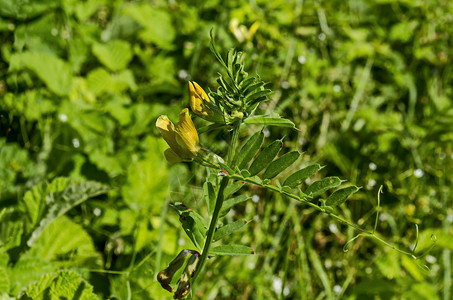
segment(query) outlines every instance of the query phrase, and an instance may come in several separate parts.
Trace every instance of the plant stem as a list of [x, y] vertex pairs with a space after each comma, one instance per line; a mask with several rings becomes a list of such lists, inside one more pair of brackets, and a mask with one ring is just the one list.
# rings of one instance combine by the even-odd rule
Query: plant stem
[[[222, 178], [218, 192], [215, 206], [213, 214], [210, 223], [205, 242], [198, 265], [192, 278], [192, 284], [193, 284], [203, 268], [204, 265], [209, 252], [209, 251], [215, 231], [219, 217], [220, 212], [224, 201], [224, 191], [229, 181], [229, 175]], [[235, 151], [235, 147], [238, 139], [239, 133], [239, 129], [242, 122], [242, 118], [237, 118], [233, 126], [233, 131], [231, 140], [228, 151], [227, 158], [227, 164], [231, 167], [235, 167], [231, 166]]]
[[201, 256], [197, 267], [192, 279], [192, 283], [194, 282], [201, 271], [208, 255], [210, 246], [212, 242], [213, 237], [221, 209], [223, 204], [224, 198], [224, 191], [229, 181], [229, 177], [225, 176], [222, 179], [218, 193], [214, 210], [213, 214], [207, 234], [205, 242]]

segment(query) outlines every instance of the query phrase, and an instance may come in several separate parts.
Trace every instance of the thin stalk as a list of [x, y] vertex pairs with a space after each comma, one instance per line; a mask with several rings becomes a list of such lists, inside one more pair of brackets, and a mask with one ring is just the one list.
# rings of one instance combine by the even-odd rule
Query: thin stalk
[[[230, 179], [228, 175], [222, 178], [222, 179], [218, 193], [214, 210], [206, 237], [205, 243], [196, 269], [192, 279], [192, 283], [194, 282], [202, 270], [209, 252], [219, 217], [220, 212], [224, 201], [224, 191], [227, 186]], [[242, 118], [237, 118], [233, 126], [233, 131], [231, 140], [227, 156], [227, 163], [230, 167], [234, 167], [232, 164], [233, 156], [234, 158], [235, 148], [239, 134], [239, 129], [242, 122]]]
[[229, 181], [229, 177], [225, 176], [222, 179], [218, 193], [214, 210], [213, 214], [207, 234], [205, 242], [199, 262], [192, 279], [192, 282], [194, 282], [201, 271], [203, 267], [209, 252], [209, 249], [211, 245], [215, 230], [224, 199], [224, 191]]

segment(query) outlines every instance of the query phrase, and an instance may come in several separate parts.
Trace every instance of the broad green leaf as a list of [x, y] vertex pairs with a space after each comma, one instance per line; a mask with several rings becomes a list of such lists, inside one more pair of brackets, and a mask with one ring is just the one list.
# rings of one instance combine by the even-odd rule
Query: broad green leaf
[[237, 166], [241, 170], [247, 166], [259, 150], [263, 142], [264, 138], [264, 136], [263, 131], [257, 131], [257, 132], [253, 134], [241, 148], [239, 152], [237, 153], [235, 161]]
[[96, 68], [89, 73], [87, 77], [87, 87], [93, 94], [98, 95], [105, 93], [120, 93], [127, 89], [134, 90], [137, 88], [134, 77], [131, 71], [127, 69], [123, 70], [116, 74], [112, 74], [103, 68]]
[[300, 154], [298, 151], [293, 151], [283, 155], [277, 159], [272, 162], [265, 171], [263, 175], [263, 179], [272, 179], [283, 171], [290, 166], [299, 158]]
[[417, 253], [420, 253], [429, 248], [433, 244], [433, 240], [437, 242], [435, 242], [436, 247], [439, 247], [451, 250], [453, 250], [453, 235], [451, 232], [447, 232], [441, 228], [426, 228], [420, 233], [419, 238], [418, 246], [416, 250]]
[[41, 234], [46, 227], [58, 217], [64, 214], [75, 206], [79, 205], [90, 198], [106, 193], [109, 190], [106, 186], [96, 182], [85, 182], [80, 184], [72, 184], [67, 188], [64, 191], [51, 193], [47, 197], [47, 202], [50, 206], [50, 208], [44, 219], [39, 223], [39, 227], [35, 229], [27, 242], [28, 246], [31, 246]]
[[204, 194], [204, 198], [207, 205], [207, 207], [209, 215], [213, 215], [212, 214], [214, 210], [216, 198], [216, 194], [214, 189], [212, 183], [208, 181], [206, 181], [203, 186]]
[[0, 266], [0, 297], [2, 293], [8, 293], [10, 289], [10, 280], [9, 278], [5, 267]]
[[164, 204], [167, 195], [169, 183], [168, 166], [163, 156], [163, 152], [167, 147], [164, 141], [149, 137], [143, 145], [148, 149], [142, 159], [134, 161], [129, 167], [127, 174], [128, 182], [122, 186], [122, 194], [125, 202], [133, 209], [138, 211], [143, 209], [147, 210], [149, 209], [155, 213], [159, 212]]
[[340, 178], [336, 177], [327, 177], [320, 180], [314, 182], [303, 192], [306, 194], [310, 196], [315, 197], [319, 195], [332, 188], [334, 188], [340, 185], [342, 183], [341, 182]]
[[123, 69], [127, 66], [130, 61], [132, 57], [132, 53], [130, 45], [128, 42], [120, 40], [114, 40], [104, 44], [93, 44], [93, 54], [98, 58], [100, 62], [113, 71], [118, 71]]
[[251, 198], [244, 194], [236, 197], [232, 198], [231, 198], [223, 202], [222, 209], [220, 213], [221, 216], [226, 215], [231, 208], [235, 205], [242, 202], [246, 201], [250, 199]]
[[[401, 263], [404, 268], [410, 273], [412, 277], [421, 282], [425, 280], [425, 276], [426, 274], [424, 269], [420, 266], [418, 261], [410, 257], [405, 255], [401, 255]], [[428, 299], [430, 298], [425, 298]]]
[[38, 257], [31, 257], [24, 254], [9, 272], [10, 283], [11, 293], [16, 294], [24, 287], [32, 283], [37, 281], [42, 276], [47, 273], [55, 271], [59, 268], [58, 267], [49, 262], [45, 261]]
[[66, 266], [92, 268], [102, 267], [102, 257], [96, 250], [92, 238], [80, 225], [75, 223], [65, 216], [61, 216], [45, 228], [38, 239], [35, 242], [27, 254], [32, 257], [38, 257], [47, 261], [55, 261], [57, 265], [64, 267]]
[[264, 115], [259, 115], [257, 116], [251, 117], [244, 120], [245, 125], [246, 124], [253, 124], [269, 126], [273, 126], [286, 127], [295, 128], [295, 124], [291, 121], [287, 119], [278, 117], [271, 117]]
[[309, 178], [310, 177], [322, 168], [319, 164], [315, 164], [306, 167], [296, 172], [291, 175], [283, 182], [283, 186], [288, 186], [292, 188], [293, 188], [299, 185], [305, 181], [305, 179]]
[[250, 247], [242, 245], [236, 245], [232, 244], [230, 245], [223, 245], [211, 248], [209, 254], [214, 255], [239, 256], [250, 255], [251, 255], [255, 254], [254, 250]]
[[25, 2], [12, 0], [8, 1], [2, 0], [0, 7], [0, 14], [2, 17], [6, 17], [22, 21], [36, 17], [43, 14], [47, 11], [57, 8], [61, 5], [57, 2], [51, 0], [33, 1], [27, 1]]
[[172, 22], [170, 14], [166, 11], [160, 8], [147, 4], [142, 4], [136, 5], [130, 4], [124, 6], [124, 13], [134, 19], [138, 23], [144, 27], [140, 32], [139, 36], [143, 41], [155, 43], [158, 46], [165, 49], [170, 50], [174, 47], [173, 42], [176, 35]]
[[93, 287], [80, 276], [80, 275], [73, 271], [66, 270], [44, 275], [39, 281], [28, 286], [25, 293], [29, 297], [35, 300], [55, 300], [66, 299], [89, 300], [96, 300], [100, 299], [93, 293]]
[[360, 189], [356, 186], [350, 186], [338, 190], [333, 193], [327, 198], [326, 202], [326, 206], [336, 206], [341, 204], [345, 202], [349, 196], [353, 194], [359, 190]]
[[240, 229], [249, 223], [247, 221], [246, 219], [241, 219], [234, 222], [221, 227], [216, 230], [213, 240], [214, 242], [219, 240], [228, 235]]
[[0, 249], [7, 250], [11, 248], [15, 248], [21, 244], [21, 239], [24, 232], [24, 225], [23, 219], [19, 218], [20, 212], [16, 211], [12, 208], [8, 209], [4, 209], [0, 210]]
[[58, 57], [46, 52], [41, 53], [39, 52], [24, 52], [22, 53], [16, 53], [11, 56], [9, 71], [18, 71], [24, 68], [32, 70], [46, 85], [54, 93], [61, 96], [68, 95], [71, 90], [72, 84], [72, 71], [70, 65]]
[[252, 163], [249, 169], [251, 176], [253, 176], [257, 174], [271, 163], [272, 161], [277, 155], [280, 151], [283, 146], [283, 144], [282, 140], [276, 140], [263, 149], [260, 153]]

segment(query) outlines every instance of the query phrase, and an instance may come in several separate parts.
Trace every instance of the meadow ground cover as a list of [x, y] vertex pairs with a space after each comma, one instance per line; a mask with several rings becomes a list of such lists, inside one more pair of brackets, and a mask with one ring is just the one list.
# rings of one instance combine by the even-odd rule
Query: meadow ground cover
[[[450, 1], [201, 1], [101, 1], [97, 0], [27, 1], [0, 0], [0, 299], [51, 299], [60, 297], [86, 299], [168, 299], [174, 297], [157, 282], [157, 277], [184, 248], [202, 253], [207, 232], [193, 232], [187, 221], [199, 217], [203, 230], [208, 231], [217, 198], [211, 196], [221, 187], [218, 166], [239, 183], [248, 182], [235, 194], [234, 184], [228, 185], [235, 204], [220, 220], [213, 245], [237, 245], [217, 250], [236, 254], [253, 249], [255, 255], [219, 256], [205, 260], [188, 297], [204, 299], [451, 299], [452, 293], [453, 205], [452, 200], [453, 166], [452, 37], [453, 5]], [[324, 190], [314, 188], [325, 178], [341, 178], [343, 187], [361, 187], [345, 202], [333, 208], [333, 213], [373, 233], [401, 250], [417, 256], [416, 260], [387, 246], [375, 238], [360, 237], [351, 241], [360, 231], [317, 209], [332, 205], [314, 198], [310, 206], [286, 194], [285, 181], [291, 174], [312, 165], [312, 173], [301, 181], [286, 181], [286, 187], [298, 183], [302, 192], [328, 199], [336, 189], [336, 179]], [[236, 155], [249, 154], [243, 146], [253, 137], [265, 147], [284, 137], [279, 164], [262, 166], [256, 159], [229, 154], [232, 131], [239, 117], [243, 124], [237, 132]], [[256, 89], [241, 103], [231, 95], [243, 95], [227, 80], [236, 64], [223, 66], [211, 51], [209, 33], [212, 28], [217, 52], [227, 65], [231, 60], [227, 53], [231, 47], [243, 53], [243, 79], [255, 77]], [[161, 130], [154, 125], [162, 114], [174, 123], [176, 134], [179, 128], [189, 128], [190, 138], [182, 133], [174, 145], [161, 139]], [[194, 160], [203, 149], [205, 161], [168, 164], [165, 159]], [[195, 94], [206, 100], [202, 89], [216, 107], [191, 99]], [[169, 287], [177, 291], [177, 281], [184, 273], [181, 267]], [[379, 219], [375, 224], [378, 193], [381, 186]], [[177, 127], [182, 110], [182, 125], [193, 121], [193, 127]], [[248, 171], [229, 169], [232, 161]], [[432, 246], [432, 240], [438, 240], [428, 255], [419, 256]], [[252, 117], [273, 114], [271, 119]], [[293, 191], [292, 195], [303, 199], [304, 195]]]

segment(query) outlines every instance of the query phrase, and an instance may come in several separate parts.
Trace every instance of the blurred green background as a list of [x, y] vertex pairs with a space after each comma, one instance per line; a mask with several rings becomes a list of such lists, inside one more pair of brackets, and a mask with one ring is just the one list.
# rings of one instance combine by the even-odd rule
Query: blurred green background
[[[239, 206], [226, 217], [235, 220], [241, 217], [253, 220], [242, 233], [230, 239], [256, 248], [252, 257], [218, 258], [208, 261], [205, 274], [199, 277], [195, 299], [452, 299], [453, 206], [451, 187], [453, 183], [453, 45], [453, 2], [445, 0], [253, 1], [204, 1], [0, 0], [0, 299], [11, 299], [45, 274], [65, 267], [75, 271], [91, 284], [100, 299], [168, 299], [172, 297], [154, 279], [181, 249], [192, 246], [180, 228], [177, 214], [167, 208], [167, 203], [179, 201], [207, 216], [200, 188], [207, 174], [198, 166], [187, 164], [168, 166], [162, 157], [165, 146], [153, 124], [161, 113], [176, 121], [178, 112], [188, 105], [187, 80], [194, 80], [206, 89], [216, 90], [217, 72], [221, 71], [209, 49], [209, 29], [214, 28], [217, 46], [224, 53], [233, 47], [246, 53], [246, 71], [261, 76], [275, 92], [269, 102], [259, 108], [260, 113], [275, 112], [294, 121], [299, 130], [269, 128], [266, 134], [275, 139], [285, 135], [286, 147], [304, 152], [299, 166], [316, 162], [326, 166], [319, 175], [337, 175], [363, 188], [341, 207], [341, 213], [367, 229], [373, 226], [379, 186], [384, 185], [378, 230], [383, 236], [406, 250], [414, 246], [416, 223], [420, 229], [419, 251], [427, 248], [434, 233], [438, 244], [428, 256], [416, 261], [368, 239], [357, 239], [346, 253], [343, 248], [354, 231], [295, 202], [251, 187], [246, 191], [254, 200]], [[40, 212], [53, 207], [51, 196], [70, 183], [82, 184], [93, 180], [111, 188], [106, 195], [98, 185], [90, 200], [76, 205], [50, 223], [31, 246], [27, 242], [40, 221]], [[218, 152], [225, 148], [220, 136], [214, 139], [200, 135], [203, 144]]]

